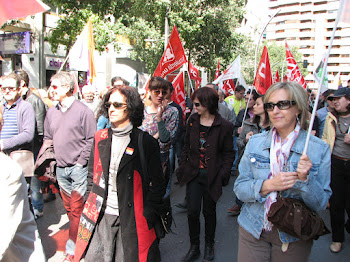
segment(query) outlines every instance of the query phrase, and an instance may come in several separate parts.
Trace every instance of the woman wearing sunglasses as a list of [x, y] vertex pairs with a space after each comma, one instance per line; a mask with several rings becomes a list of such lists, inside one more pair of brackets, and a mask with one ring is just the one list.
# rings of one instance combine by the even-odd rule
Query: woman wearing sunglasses
[[[159, 146], [156, 140], [148, 134], [137, 129], [142, 124], [144, 106], [136, 89], [128, 86], [111, 88], [104, 97], [102, 105], [111, 123], [111, 128], [100, 130], [96, 132], [89, 161], [88, 181], [85, 207], [80, 220], [75, 252], [75, 261], [79, 261], [84, 253], [86, 262], [103, 261], [107, 262], [122, 261], [138, 261], [145, 257], [149, 261], [160, 261], [160, 254], [157, 239], [154, 228], [159, 210], [159, 205], [165, 192], [165, 185], [160, 163]], [[144, 181], [144, 174], [142, 170], [138, 140], [140, 131], [142, 132], [144, 153], [148, 174], [148, 181]]]
[[178, 110], [174, 107], [168, 105], [168, 102], [165, 98], [169, 91], [168, 84], [163, 78], [159, 77], [151, 77], [149, 84], [150, 98], [151, 104], [145, 107], [144, 113], [145, 117], [140, 128], [142, 130], [149, 133], [153, 137], [158, 140], [160, 148], [161, 157], [161, 161], [163, 169], [164, 174], [166, 179], [166, 183], [168, 183], [170, 172], [168, 165], [169, 165], [169, 152], [171, 145], [171, 141], [175, 136], [178, 125], [179, 119]]
[[292, 82], [280, 82], [271, 86], [267, 91], [264, 97], [264, 107], [268, 114], [271, 124], [271, 131], [252, 136], [247, 144], [239, 166], [239, 175], [234, 186], [234, 190], [238, 198], [244, 202], [238, 221], [240, 226], [239, 231], [238, 261], [248, 262], [253, 261], [307, 261], [313, 244], [313, 240], [303, 241], [287, 234], [279, 230], [266, 219], [271, 206], [276, 200], [278, 192], [284, 197], [300, 199], [312, 210], [317, 211], [325, 209], [331, 194], [330, 184], [330, 150], [327, 144], [315, 136], [311, 136], [306, 156], [302, 154], [306, 140], [308, 124], [307, 122], [308, 112], [307, 93], [299, 84]]
[[[324, 131], [322, 139], [328, 143], [332, 150], [331, 165], [331, 188], [333, 193], [330, 199], [330, 212], [332, 235], [332, 242], [329, 249], [336, 254], [341, 251], [344, 240], [344, 224], [348, 233], [350, 233], [350, 179], [349, 175], [350, 161], [350, 90], [347, 86], [346, 88], [340, 88], [334, 92], [335, 93], [327, 98], [333, 103], [334, 109], [328, 113], [325, 123]], [[345, 210], [349, 218], [345, 224]]]
[[187, 262], [194, 261], [200, 256], [200, 218], [201, 205], [203, 201], [203, 213], [205, 221], [205, 242], [204, 261], [214, 261], [214, 243], [216, 224], [216, 203], [222, 193], [222, 186], [228, 185], [232, 164], [234, 159], [233, 140], [233, 125], [218, 114], [218, 104], [219, 98], [217, 92], [213, 89], [208, 87], [204, 87], [196, 90], [191, 97], [196, 111], [188, 120], [183, 150], [177, 171], [176, 172], [180, 185], [186, 185], [186, 194], [188, 214], [188, 221], [190, 241], [191, 246], [183, 260]]

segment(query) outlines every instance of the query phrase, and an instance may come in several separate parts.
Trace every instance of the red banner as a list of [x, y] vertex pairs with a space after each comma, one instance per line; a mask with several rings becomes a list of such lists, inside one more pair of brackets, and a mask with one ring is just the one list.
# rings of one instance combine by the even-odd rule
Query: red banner
[[226, 96], [229, 96], [233, 94], [235, 89], [235, 85], [234, 84], [233, 79], [228, 79], [230, 80], [226, 80], [223, 85], [222, 89], [225, 91]]
[[306, 89], [307, 87], [307, 85], [296, 62], [287, 44], [288, 43], [285, 43], [286, 49], [287, 68], [287, 80], [289, 81], [293, 81], [298, 83]]
[[170, 73], [174, 71], [183, 65], [183, 64], [187, 62], [187, 60], [178, 32], [176, 27], [175, 25], [170, 36], [168, 44], [156, 69], [153, 75], [154, 76], [159, 76], [163, 78]]
[[278, 70], [276, 70], [276, 73], [274, 77], [273, 78], [273, 83], [280, 82], [280, 79]]
[[266, 46], [264, 46], [263, 52], [261, 58], [258, 69], [256, 75], [253, 85], [254, 85], [256, 90], [259, 94], [264, 95], [269, 87], [272, 85], [272, 77], [270, 65], [269, 61], [268, 52]]
[[189, 71], [190, 79], [191, 79], [195, 80], [195, 85], [196, 85], [195, 87], [196, 89], [200, 86], [202, 78], [201, 80], [201, 77], [199, 75], [199, 71], [196, 67], [195, 68], [189, 60]]
[[219, 60], [217, 66], [217, 67], [214, 80], [216, 80], [220, 75], [220, 65]]
[[172, 98], [174, 102], [181, 106], [183, 113], [183, 119], [185, 119], [185, 112], [186, 108], [185, 101], [184, 77], [184, 73], [182, 72], [180, 72], [176, 77], [172, 83], [174, 88], [174, 90]]

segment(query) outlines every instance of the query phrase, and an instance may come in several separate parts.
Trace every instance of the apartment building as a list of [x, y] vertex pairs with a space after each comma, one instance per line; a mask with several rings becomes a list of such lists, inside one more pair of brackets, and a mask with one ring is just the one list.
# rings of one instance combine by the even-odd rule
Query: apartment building
[[[313, 73], [323, 56], [327, 51], [328, 47], [339, 8], [340, 0], [302, 0], [298, 1], [290, 0], [269, 0], [268, 6], [270, 14], [275, 14], [279, 9], [280, 11], [269, 24], [266, 30], [266, 41], [275, 41], [283, 46], [286, 40], [289, 46], [298, 46], [303, 55], [303, 59], [308, 62], [307, 68], [309, 73], [305, 78], [310, 88], [316, 88]], [[340, 71], [342, 84], [347, 86], [347, 81], [350, 80], [350, 24], [339, 23], [335, 36], [328, 63], [328, 80], [330, 88], [336, 88], [335, 77]]]

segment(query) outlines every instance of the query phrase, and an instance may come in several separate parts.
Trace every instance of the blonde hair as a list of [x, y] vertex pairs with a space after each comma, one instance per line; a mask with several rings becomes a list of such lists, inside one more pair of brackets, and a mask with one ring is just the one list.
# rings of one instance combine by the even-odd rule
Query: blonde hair
[[299, 121], [301, 128], [306, 130], [308, 127], [308, 117], [309, 111], [308, 98], [306, 90], [299, 84], [295, 82], [278, 82], [274, 84], [273, 84], [267, 91], [264, 96], [264, 103], [267, 103], [272, 93], [277, 90], [282, 89], [286, 90], [289, 95], [289, 99], [296, 102], [296, 106], [300, 112], [299, 116], [298, 114]]

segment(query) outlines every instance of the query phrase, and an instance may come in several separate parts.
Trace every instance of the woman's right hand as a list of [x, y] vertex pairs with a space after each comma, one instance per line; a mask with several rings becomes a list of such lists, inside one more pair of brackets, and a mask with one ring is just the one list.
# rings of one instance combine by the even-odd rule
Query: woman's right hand
[[270, 179], [264, 181], [260, 192], [262, 196], [263, 195], [266, 195], [272, 192], [277, 191], [283, 191], [293, 187], [295, 183], [298, 179], [298, 175], [297, 172], [281, 172], [271, 179]]

